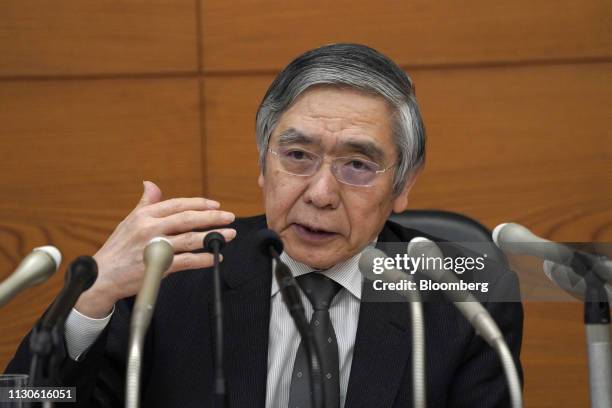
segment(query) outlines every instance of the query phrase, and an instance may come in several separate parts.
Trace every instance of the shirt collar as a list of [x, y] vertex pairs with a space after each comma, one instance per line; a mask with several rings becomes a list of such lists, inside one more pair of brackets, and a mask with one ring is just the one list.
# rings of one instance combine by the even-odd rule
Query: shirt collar
[[[361, 252], [343, 262], [339, 263], [328, 269], [322, 272], [326, 276], [339, 284], [359, 300], [361, 300], [362, 284], [362, 276], [358, 268], [358, 263]], [[295, 278], [313, 271], [317, 269], [315, 269], [305, 264], [299, 262], [290, 257], [285, 251], [280, 256], [281, 260], [287, 264]], [[280, 290], [276, 281], [273, 277], [271, 295], [272, 297]], [[273, 262], [273, 269], [275, 266], [275, 262]]]

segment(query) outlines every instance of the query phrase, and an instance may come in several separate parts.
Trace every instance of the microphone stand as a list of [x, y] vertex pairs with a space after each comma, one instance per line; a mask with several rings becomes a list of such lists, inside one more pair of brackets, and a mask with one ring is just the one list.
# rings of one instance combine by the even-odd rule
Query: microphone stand
[[[60, 363], [63, 358], [63, 349], [64, 339], [63, 334], [65, 325], [65, 321], [61, 321], [51, 327], [47, 327], [40, 323], [35, 326], [30, 337], [30, 349], [32, 353], [28, 383], [29, 387], [50, 387], [59, 384], [58, 377], [59, 367]], [[42, 401], [43, 408], [52, 408], [55, 404], [51, 401]]]
[[612, 343], [610, 333], [610, 318], [609, 301], [605, 287], [605, 283], [594, 270], [585, 270], [582, 263], [576, 272], [584, 276], [586, 286], [584, 308], [584, 321], [586, 332], [589, 367], [589, 388], [591, 408], [612, 407]]
[[[59, 368], [61, 363], [65, 358], [64, 335], [66, 319], [81, 293], [91, 287], [97, 278], [98, 271], [96, 262], [92, 257], [82, 256], [75, 259], [69, 266], [65, 276], [65, 284], [48, 310], [35, 327], [30, 338], [30, 349], [32, 353], [29, 382], [29, 386], [41, 386], [48, 387], [60, 384]], [[43, 407], [50, 407], [54, 405], [52, 401], [43, 401]]]
[[223, 366], [223, 317], [222, 298], [220, 268], [220, 251], [225, 244], [225, 238], [219, 232], [210, 232], [205, 236], [204, 243], [205, 249], [213, 254], [213, 277], [214, 297], [213, 301], [214, 305], [215, 345], [215, 371], [214, 394], [214, 406], [217, 407], [229, 408], [229, 403]]

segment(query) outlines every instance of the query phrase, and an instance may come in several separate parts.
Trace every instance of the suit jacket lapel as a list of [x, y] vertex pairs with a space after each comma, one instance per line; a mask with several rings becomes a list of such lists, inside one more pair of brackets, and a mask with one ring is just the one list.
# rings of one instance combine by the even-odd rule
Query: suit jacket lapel
[[[227, 383], [227, 392], [230, 397], [230, 407], [265, 407], [271, 288], [271, 261], [258, 252], [255, 243], [254, 231], [232, 246], [231, 251], [229, 246], [222, 265], [224, 280], [227, 285], [223, 294], [224, 320], [224, 352], [225, 372]], [[262, 228], [266, 227], [264, 218]]]
[[[359, 318], [345, 408], [365, 407], [370, 408], [386, 408], [391, 407], [407, 367], [410, 363], [411, 347], [410, 315], [409, 304], [404, 302], [371, 302], [361, 301]], [[379, 237], [379, 242], [401, 241], [386, 225]], [[373, 292], [371, 285], [364, 284], [363, 288], [362, 299], [374, 298], [368, 294]]]

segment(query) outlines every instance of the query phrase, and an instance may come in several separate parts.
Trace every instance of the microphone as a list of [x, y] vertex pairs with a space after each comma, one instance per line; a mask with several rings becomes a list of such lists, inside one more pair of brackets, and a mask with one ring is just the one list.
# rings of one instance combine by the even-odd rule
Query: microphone
[[91, 287], [97, 278], [98, 272], [96, 261], [90, 256], [80, 256], [71, 262], [65, 275], [65, 284], [44, 316], [34, 329], [30, 338], [30, 348], [33, 355], [30, 365], [30, 371], [29, 386], [40, 385], [40, 382], [46, 383], [55, 380], [56, 373], [59, 363], [59, 357], [58, 352], [62, 342], [66, 319], [82, 293]]
[[56, 272], [60, 265], [62, 257], [60, 252], [55, 246], [42, 246], [33, 249], [33, 251], [25, 257], [14, 272], [0, 284], [0, 307], [4, 306], [14, 297], [23, 290], [29, 287], [39, 284], [43, 282]]
[[[412, 361], [413, 385], [413, 406], [416, 408], [426, 408], [426, 402], [425, 357], [425, 335], [423, 309], [420, 297], [418, 290], [403, 290], [398, 293], [404, 296], [409, 302], [411, 311], [412, 339], [412, 346], [413, 350]], [[384, 268], [382, 274], [377, 274], [373, 273], [375, 258], [383, 259], [387, 258], [387, 254], [381, 250], [374, 247], [369, 246], [362, 253], [359, 259], [358, 266], [360, 271], [365, 278], [369, 280], [381, 280], [394, 283], [401, 283], [404, 279], [412, 280], [412, 276], [404, 273], [394, 268], [390, 269]]]
[[311, 391], [311, 405], [316, 408], [322, 408], [325, 400], [324, 396], [323, 379], [321, 373], [320, 356], [320, 352], [316, 343], [305, 314], [305, 310], [299, 293], [300, 289], [289, 267], [280, 259], [280, 255], [283, 251], [283, 244], [277, 233], [269, 229], [262, 229], [257, 232], [256, 240], [258, 249], [264, 256], [273, 258], [276, 263], [274, 270], [275, 278], [278, 284], [282, 298], [293, 320], [304, 343], [305, 352], [310, 364], [309, 368]]
[[593, 287], [593, 282], [576, 274], [571, 268], [545, 260], [543, 266], [545, 275], [559, 287], [585, 303], [584, 321], [586, 330], [589, 376], [589, 389], [591, 405], [595, 407], [612, 405], [612, 341], [610, 333], [610, 320], [608, 299], [612, 299], [612, 285], [600, 281]]
[[[444, 293], [455, 305], [487, 343], [492, 344], [501, 339], [503, 340], [503, 335], [488, 312], [474, 297], [469, 291], [457, 290], [451, 291], [444, 291]], [[444, 258], [438, 246], [434, 242], [422, 237], [416, 237], [411, 240], [408, 246], [408, 256], [415, 258], [423, 255], [427, 258]], [[459, 283], [456, 277], [451, 271], [421, 268], [420, 271], [429, 278], [439, 282], [448, 283]]]
[[126, 384], [126, 407], [137, 408], [139, 405], [141, 364], [144, 339], [151, 321], [162, 277], [171, 265], [174, 254], [173, 246], [166, 238], [157, 237], [148, 242], [144, 250], [144, 256], [145, 272], [143, 282], [134, 304], [130, 325], [129, 351]]
[[[525, 227], [514, 223], [499, 224], [493, 231], [493, 239], [500, 249], [511, 253], [532, 255], [570, 268], [571, 273], [559, 273], [551, 266], [544, 265], [545, 274], [560, 286], [584, 300], [584, 320], [587, 336], [587, 350], [589, 365], [589, 389], [592, 407], [607, 406], [612, 406], [612, 354], [611, 347], [612, 341], [610, 335], [609, 285], [612, 281], [612, 262], [604, 257], [590, 254], [572, 249], [567, 246], [538, 237]], [[570, 281], [572, 289], [564, 287], [566, 278]]]
[[274, 230], [264, 229], [257, 232], [258, 247], [261, 253], [265, 256], [271, 257], [276, 261], [275, 276], [280, 289], [281, 294], [286, 305], [300, 332], [310, 330], [308, 322], [305, 316], [305, 310], [301, 299], [299, 286], [289, 268], [279, 257], [284, 248], [282, 242]]
[[571, 267], [577, 273], [582, 275], [588, 271], [593, 271], [602, 279], [612, 284], [612, 261], [602, 256], [598, 256], [573, 249], [565, 245], [544, 239], [534, 234], [528, 229], [520, 224], [512, 223], [504, 223], [499, 225], [493, 230], [492, 237], [495, 243], [499, 248], [508, 253], [530, 255], [549, 260], [555, 263]]
[[268, 229], [262, 229], [257, 232], [257, 236], [258, 248], [264, 256], [272, 256], [275, 260], [279, 261], [279, 255], [283, 252], [284, 248], [283, 244], [280, 238], [277, 233], [272, 230]]
[[210, 231], [212, 232], [207, 233], [203, 241], [203, 245], [206, 251], [213, 254], [216, 254], [223, 249], [226, 243], [224, 236], [218, 232], [214, 231]]
[[220, 268], [220, 251], [226, 244], [225, 238], [219, 232], [213, 231], [207, 233], [203, 241], [203, 245], [207, 252], [212, 253], [214, 258], [213, 271], [214, 301], [215, 341], [215, 381], [214, 392], [216, 396], [218, 406], [228, 406], [228, 402], [226, 398], [226, 388], [223, 365], [223, 315], [221, 285]]
[[564, 290], [585, 303], [584, 321], [586, 330], [590, 397], [593, 406], [612, 406], [612, 342], [610, 331], [609, 299], [612, 299], [612, 285], [600, 281], [595, 283], [587, 277], [580, 276], [569, 267], [545, 260], [543, 264], [544, 272], [548, 278]]
[[[583, 277], [575, 273], [571, 268], [564, 265], [557, 264], [548, 260], [544, 260], [543, 265], [543, 271], [548, 278], [559, 287], [581, 301], [585, 301], [585, 297], [587, 286]], [[612, 285], [606, 282], [604, 286], [608, 299], [612, 299]]]
[[98, 272], [97, 264], [93, 257], [89, 256], [79, 256], [70, 264], [65, 276], [65, 283], [62, 289], [41, 322], [42, 329], [51, 329], [58, 324], [63, 324], [82, 293], [91, 287], [97, 278]]
[[[469, 291], [455, 290], [445, 290], [444, 294], [453, 302], [456, 307], [470, 323], [477, 333], [497, 352], [502, 363], [508, 384], [513, 408], [523, 407], [519, 376], [513, 358], [498, 326], [487, 310], [474, 297]], [[423, 237], [415, 237], [410, 242], [407, 249], [409, 257], [416, 258], [423, 254], [426, 258], [444, 258], [440, 249], [433, 241]], [[443, 283], [457, 284], [459, 282], [453, 272], [444, 269], [444, 262], [441, 262], [442, 270], [429, 270], [423, 267], [420, 271], [428, 277]]]

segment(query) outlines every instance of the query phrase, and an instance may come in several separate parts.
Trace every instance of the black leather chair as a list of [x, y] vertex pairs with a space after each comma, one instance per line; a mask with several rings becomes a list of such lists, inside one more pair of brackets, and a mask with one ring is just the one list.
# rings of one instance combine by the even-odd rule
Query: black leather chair
[[[431, 210], [408, 210], [399, 214], [392, 214], [389, 219], [405, 227], [415, 229], [448, 242], [457, 242], [468, 248], [481, 252], [483, 246], [482, 243], [486, 243], [487, 251], [488, 256], [492, 259], [507, 265], [507, 260], [502, 251], [497, 248], [493, 242], [490, 230], [477, 221], [462, 214], [440, 210]], [[469, 243], [481, 243], [472, 245]]]

